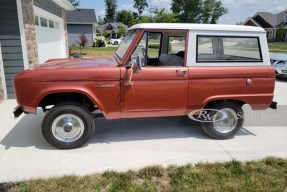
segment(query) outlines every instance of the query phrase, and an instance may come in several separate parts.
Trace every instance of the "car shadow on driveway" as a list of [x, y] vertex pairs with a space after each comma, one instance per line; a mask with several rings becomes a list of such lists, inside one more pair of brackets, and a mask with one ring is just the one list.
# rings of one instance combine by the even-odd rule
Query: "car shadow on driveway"
[[[104, 118], [99, 118], [95, 119], [96, 127], [94, 134], [87, 145], [101, 143], [124, 142], [129, 141], [152, 140], [157, 140], [175, 138], [193, 138], [207, 140], [211, 139], [203, 131], [199, 123], [191, 120], [187, 117], [161, 117], [159, 118], [147, 118], [129, 119], [107, 120]], [[41, 125], [44, 113], [38, 111], [38, 115], [25, 115], [11, 130], [0, 143], [2, 145], [4, 145], [6, 150], [12, 147], [35, 147], [39, 149], [50, 150], [56, 150], [47, 143], [42, 135], [41, 129]], [[253, 133], [244, 128], [236, 136], [252, 135], [255, 136]]]

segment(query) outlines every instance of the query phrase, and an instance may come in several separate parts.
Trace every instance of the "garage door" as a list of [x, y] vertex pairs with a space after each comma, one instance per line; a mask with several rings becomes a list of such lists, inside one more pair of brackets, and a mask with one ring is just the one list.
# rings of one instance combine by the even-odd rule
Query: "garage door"
[[39, 62], [42, 63], [50, 59], [58, 58], [62, 58], [66, 57], [66, 53], [65, 36], [64, 30], [63, 19], [57, 16], [53, 15], [49, 13], [44, 14], [46, 13], [43, 11], [39, 11], [35, 10], [35, 15], [36, 35], [37, 39], [38, 51]]

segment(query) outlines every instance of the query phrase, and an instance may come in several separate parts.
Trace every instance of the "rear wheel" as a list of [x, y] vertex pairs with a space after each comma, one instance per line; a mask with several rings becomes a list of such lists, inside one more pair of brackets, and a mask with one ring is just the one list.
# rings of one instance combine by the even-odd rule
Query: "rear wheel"
[[114, 45], [118, 45], [119, 44], [116, 40], [114, 43]]
[[85, 144], [93, 134], [95, 128], [95, 124], [92, 115], [88, 109], [81, 105], [77, 103], [68, 103], [66, 104], [62, 104], [55, 106], [48, 112], [44, 118], [42, 125], [42, 132], [44, 137], [48, 143], [57, 148], [62, 149], [70, 149], [77, 148]]
[[234, 136], [242, 127], [244, 120], [244, 113], [241, 106], [237, 103], [233, 102], [219, 102], [209, 105], [207, 108], [212, 110], [207, 110], [208, 112], [209, 117], [213, 117], [213, 120], [210, 122], [203, 122], [201, 123], [202, 127], [206, 133], [208, 135], [213, 138], [218, 139], [226, 139], [234, 137]]

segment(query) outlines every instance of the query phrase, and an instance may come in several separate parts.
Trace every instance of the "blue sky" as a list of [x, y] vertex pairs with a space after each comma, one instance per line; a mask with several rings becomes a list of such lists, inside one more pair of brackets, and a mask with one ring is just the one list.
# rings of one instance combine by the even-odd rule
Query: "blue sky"
[[[282, 11], [287, 8], [287, 0], [222, 0], [223, 5], [228, 9], [229, 13], [225, 15], [220, 18], [219, 23], [224, 24], [234, 24], [240, 21], [244, 21], [247, 17], [252, 16], [257, 12], [261, 11], [265, 11], [275, 13]], [[91, 8], [95, 9], [96, 15], [103, 17], [105, 14], [105, 0], [80, 0], [80, 8]], [[170, 11], [170, 6], [171, 0], [147, 0], [150, 8], [164, 8]], [[124, 10], [122, 9], [130, 10], [134, 11], [133, 4], [133, 0], [117, 0], [118, 4], [118, 10]], [[145, 12], [145, 14], [148, 14], [148, 8]]]

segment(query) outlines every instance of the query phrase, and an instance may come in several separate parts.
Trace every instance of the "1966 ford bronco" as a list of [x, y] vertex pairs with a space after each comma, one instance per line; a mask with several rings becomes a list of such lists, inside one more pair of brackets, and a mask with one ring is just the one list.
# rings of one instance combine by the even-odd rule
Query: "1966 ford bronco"
[[172, 116], [185, 116], [203, 109], [209, 109], [204, 114], [214, 117], [209, 121], [205, 121], [201, 123], [204, 130], [210, 137], [217, 139], [225, 139], [233, 137], [243, 125], [243, 113], [242, 106], [247, 103], [254, 110], [263, 110], [269, 108], [276, 108], [277, 103], [272, 101], [275, 82], [275, 72], [270, 63], [265, 31], [261, 28], [242, 26], [190, 24], [160, 24], [139, 24], [131, 27], [112, 58], [78, 59], [54, 59], [28, 70], [23, 71], [14, 78], [14, 84], [18, 105], [13, 112], [16, 118], [24, 112], [35, 114], [37, 108], [41, 107], [46, 114], [42, 124], [42, 131], [45, 138], [50, 144], [58, 148], [65, 149], [77, 148], [86, 143], [93, 133], [96, 125], [93, 117], [102, 115], [107, 119]]

